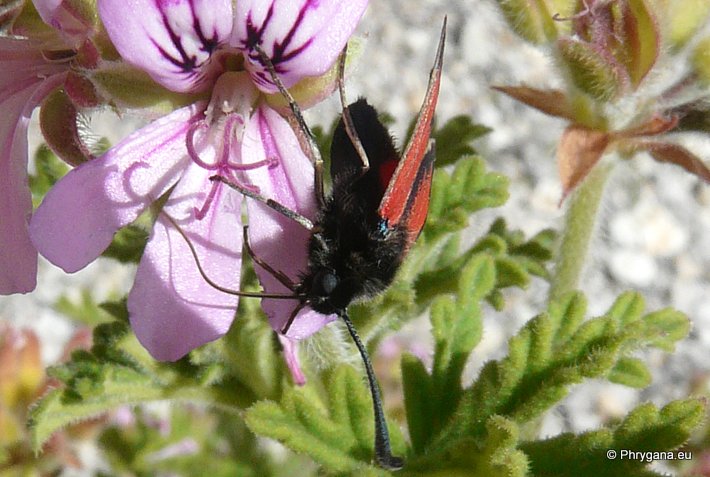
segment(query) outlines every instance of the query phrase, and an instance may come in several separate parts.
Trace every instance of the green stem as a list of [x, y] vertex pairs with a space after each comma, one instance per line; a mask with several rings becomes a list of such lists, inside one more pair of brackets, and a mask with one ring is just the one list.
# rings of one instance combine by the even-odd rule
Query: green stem
[[561, 237], [561, 241], [554, 273], [549, 294], [549, 300], [556, 300], [566, 293], [578, 288], [579, 280], [585, 264], [589, 247], [594, 231], [594, 227], [605, 184], [611, 170], [611, 164], [598, 164], [573, 194], [565, 216], [565, 222]]

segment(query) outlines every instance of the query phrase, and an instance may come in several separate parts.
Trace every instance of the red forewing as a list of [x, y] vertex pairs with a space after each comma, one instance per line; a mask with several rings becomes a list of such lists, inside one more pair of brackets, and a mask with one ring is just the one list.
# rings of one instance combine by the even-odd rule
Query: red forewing
[[427, 90], [412, 136], [390, 181], [378, 209], [379, 216], [387, 221], [390, 227], [404, 225], [409, 233], [410, 244], [415, 240], [424, 224], [427, 215], [433, 171], [434, 155], [433, 140], [430, 140], [431, 129], [439, 92], [445, 36], [445, 23], [442, 31], [434, 65], [430, 74]]

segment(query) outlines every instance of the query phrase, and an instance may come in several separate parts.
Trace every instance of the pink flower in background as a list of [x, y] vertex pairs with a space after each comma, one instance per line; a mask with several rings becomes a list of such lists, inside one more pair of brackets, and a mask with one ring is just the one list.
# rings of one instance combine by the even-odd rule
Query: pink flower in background
[[[49, 95], [63, 85], [71, 68], [72, 56], [76, 54], [74, 42], [63, 44], [47, 44], [40, 39], [16, 37], [0, 37], [0, 108], [2, 115], [0, 122], [0, 214], [0, 294], [25, 293], [32, 291], [36, 287], [37, 253], [30, 239], [28, 231], [28, 221], [33, 210], [27, 175], [28, 157], [27, 129], [33, 111]], [[61, 18], [67, 15], [63, 2], [55, 0], [33, 0], [34, 5], [44, 18]], [[90, 33], [90, 28], [78, 18], [73, 17], [71, 36], [79, 43], [84, 42]], [[69, 22], [58, 20], [50, 23], [63, 38], [65, 33], [62, 29]], [[53, 52], [59, 52], [63, 60], [51, 60]], [[20, 35], [24, 32], [15, 32]]]
[[[307, 76], [323, 75], [332, 66], [365, 9], [367, 0], [240, 1], [233, 10], [231, 0], [207, 1], [98, 0], [99, 12], [108, 34], [124, 60], [147, 72], [154, 80], [174, 92], [208, 92], [211, 98], [174, 111], [131, 135], [102, 156], [71, 171], [48, 194], [30, 223], [33, 241], [44, 256], [67, 271], [76, 271], [91, 262], [106, 248], [119, 228], [132, 222], [158, 198], [169, 192], [163, 211], [176, 221], [194, 244], [202, 266], [212, 280], [227, 288], [238, 289], [242, 247], [241, 194], [209, 178], [217, 174], [252, 188], [306, 216], [314, 216], [313, 169], [288, 123], [265, 102], [265, 95], [277, 91], [252, 46], [260, 43], [288, 87]], [[131, 324], [141, 342], [157, 360], [177, 360], [195, 347], [224, 335], [232, 322], [238, 299], [213, 288], [200, 275], [186, 242], [164, 214], [160, 214], [144, 253], [128, 301]], [[247, 200], [250, 245], [258, 256], [295, 280], [305, 267], [308, 231], [258, 202]], [[303, 309], [286, 337], [295, 339], [308, 336], [334, 318]], [[280, 330], [297, 304], [296, 300], [263, 300], [263, 306], [275, 330]], [[256, 267], [265, 292], [289, 293], [279, 282]], [[302, 380], [292, 343], [286, 342], [286, 357], [297, 381]]]

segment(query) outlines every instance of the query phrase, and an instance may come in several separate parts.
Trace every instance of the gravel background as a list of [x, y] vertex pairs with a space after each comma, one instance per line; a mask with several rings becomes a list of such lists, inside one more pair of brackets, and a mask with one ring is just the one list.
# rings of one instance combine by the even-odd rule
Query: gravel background
[[[366, 38], [364, 51], [347, 87], [350, 99], [366, 95], [371, 103], [396, 117], [395, 135], [401, 137], [408, 122], [420, 106], [444, 14], [448, 14], [449, 26], [438, 114], [440, 123], [457, 114], [468, 114], [494, 131], [476, 144], [490, 168], [511, 177], [511, 200], [502, 208], [477, 216], [471, 230], [472, 237], [484, 230], [496, 215], [503, 215], [509, 223], [532, 235], [545, 227], [559, 227], [564, 210], [556, 207], [561, 193], [554, 158], [555, 145], [564, 124], [525, 107], [489, 89], [491, 84], [520, 84], [547, 87], [559, 84], [546, 53], [526, 45], [509, 31], [490, 1], [437, 1], [373, 0], [358, 32]], [[603, 202], [598, 236], [582, 286], [590, 301], [590, 313], [602, 313], [622, 290], [636, 289], [644, 293], [649, 309], [672, 306], [686, 313], [693, 321], [693, 331], [673, 355], [652, 352], [646, 356], [654, 371], [654, 384], [641, 392], [602, 382], [587, 383], [576, 388], [564, 404], [544, 421], [543, 433], [549, 436], [563, 430], [579, 431], [597, 426], [611, 418], [621, 416], [637, 403], [649, 400], [659, 404], [688, 394], [690, 383], [704, 383], [708, 376], [707, 350], [710, 343], [710, 250], [706, 237], [710, 237], [710, 188], [676, 168], [640, 158], [617, 167]], [[44, 358], [48, 363], [58, 356], [60, 344], [69, 336], [72, 327], [50, 308], [60, 294], [78, 295], [81, 289], [88, 286], [98, 299], [129, 290], [133, 270], [103, 260], [70, 277], [43, 261], [37, 291], [27, 296], [0, 297], [0, 319], [34, 327], [46, 344]], [[509, 293], [507, 309], [501, 315], [488, 309], [483, 340], [469, 365], [473, 377], [484, 361], [504, 355], [506, 341], [524, 322], [540, 311], [548, 289], [538, 280], [528, 290]], [[94, 117], [91, 124], [114, 140], [132, 131], [141, 119], [125, 118], [120, 121], [107, 112]], [[329, 125], [341, 107], [336, 97], [307, 112], [309, 123]], [[428, 343], [428, 321], [422, 319], [404, 329], [396, 339], [405, 342]], [[695, 150], [708, 161], [708, 144], [700, 144], [705, 149]]]

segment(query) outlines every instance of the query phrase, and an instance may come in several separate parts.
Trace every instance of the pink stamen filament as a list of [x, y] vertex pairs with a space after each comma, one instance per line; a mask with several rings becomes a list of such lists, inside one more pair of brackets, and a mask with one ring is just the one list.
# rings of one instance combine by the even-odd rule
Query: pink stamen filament
[[219, 163], [213, 164], [208, 164], [200, 158], [194, 144], [194, 136], [198, 129], [207, 129], [208, 127], [203, 120], [191, 125], [186, 135], [186, 147], [191, 160], [201, 167], [208, 170], [215, 170], [219, 168]]
[[[203, 131], [209, 128], [205, 121], [200, 121], [190, 126], [186, 135], [186, 147], [190, 158], [194, 163], [207, 170], [216, 171], [221, 175], [249, 190], [258, 193], [260, 188], [251, 184], [242, 183], [237, 177], [235, 172], [255, 169], [261, 167], [275, 167], [279, 162], [279, 158], [273, 154], [265, 159], [247, 164], [231, 163], [229, 159], [237, 125], [245, 122], [240, 114], [231, 114], [227, 117], [224, 127], [222, 137], [222, 145], [219, 155], [219, 159], [214, 164], [210, 164], [201, 159], [195, 144], [195, 136], [198, 131]], [[193, 209], [196, 218], [201, 221], [206, 215], [213, 202], [222, 183], [213, 181], [209, 192], [202, 207]]]
[[196, 207], [193, 209], [195, 216], [198, 220], [202, 220], [206, 215], [217, 193], [218, 189], [221, 184], [216, 181], [212, 181], [210, 190], [206, 199], [201, 208]]

